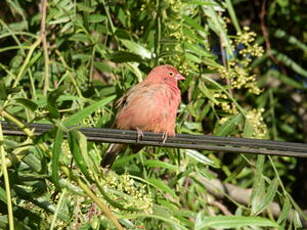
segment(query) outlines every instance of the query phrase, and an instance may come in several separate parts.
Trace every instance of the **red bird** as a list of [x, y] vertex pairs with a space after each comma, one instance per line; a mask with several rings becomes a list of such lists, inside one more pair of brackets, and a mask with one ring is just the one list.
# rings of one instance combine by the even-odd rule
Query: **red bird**
[[[175, 136], [175, 126], [177, 109], [181, 101], [180, 90], [177, 85], [178, 80], [184, 80], [185, 78], [178, 72], [176, 68], [170, 65], [162, 65], [156, 67], [150, 72], [145, 80], [131, 88], [125, 95], [118, 100], [117, 105], [119, 109], [115, 121], [115, 127], [120, 129], [137, 130], [138, 134], [138, 138], [143, 135], [142, 131], [151, 131], [157, 133], [163, 133], [163, 141], [165, 141], [168, 136]], [[124, 144], [111, 144], [101, 164], [103, 167], [107, 166], [111, 166], [117, 155], [125, 146]], [[136, 146], [133, 152], [138, 152], [143, 146]]]

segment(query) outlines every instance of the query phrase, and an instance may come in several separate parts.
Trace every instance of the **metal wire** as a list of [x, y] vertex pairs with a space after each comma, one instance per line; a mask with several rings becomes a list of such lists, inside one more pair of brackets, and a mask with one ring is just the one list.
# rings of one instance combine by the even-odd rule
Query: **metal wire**
[[[150, 132], [144, 132], [144, 136], [141, 140], [137, 141], [137, 132], [130, 130], [109, 129], [101, 128], [87, 128], [69, 127], [72, 129], [77, 129], [87, 137], [89, 141], [113, 143], [118, 143], [135, 144], [167, 147], [206, 150], [215, 151], [246, 153], [272, 155], [302, 157], [307, 157], [307, 144], [287, 142], [245, 138], [223, 137], [203, 135], [178, 134], [174, 137], [169, 137], [165, 143], [162, 143], [162, 134], [158, 134]], [[25, 134], [15, 126], [6, 122], [1, 122], [3, 129], [3, 133], [6, 135], [15, 135], [20, 136]], [[27, 127], [34, 129], [35, 135], [40, 135], [54, 128], [52, 125], [44, 124], [28, 124]]]

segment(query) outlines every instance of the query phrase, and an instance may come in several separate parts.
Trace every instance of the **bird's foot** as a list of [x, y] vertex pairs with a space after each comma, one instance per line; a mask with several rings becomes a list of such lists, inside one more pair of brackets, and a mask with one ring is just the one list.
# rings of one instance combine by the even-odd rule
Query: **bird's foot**
[[144, 136], [144, 134], [142, 130], [138, 128], [136, 128], [137, 134], [137, 142], [140, 142]]
[[162, 139], [162, 143], [164, 144], [168, 138], [168, 136], [167, 132], [163, 132]]

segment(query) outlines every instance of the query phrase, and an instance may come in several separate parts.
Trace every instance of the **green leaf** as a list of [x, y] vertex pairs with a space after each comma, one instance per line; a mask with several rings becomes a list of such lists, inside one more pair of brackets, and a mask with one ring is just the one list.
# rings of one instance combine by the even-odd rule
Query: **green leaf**
[[144, 160], [144, 165], [148, 167], [155, 168], [165, 168], [173, 171], [177, 171], [178, 169], [178, 167], [174, 165], [170, 164], [166, 162], [164, 162], [157, 160], [146, 160], [145, 162]]
[[198, 63], [198, 64], [202, 62], [202, 60], [198, 57], [191, 53], [185, 53], [185, 55], [186, 59], [192, 62]]
[[205, 85], [203, 81], [201, 81], [198, 86], [200, 91], [201, 91], [201, 92], [205, 97], [210, 99], [210, 101], [212, 101], [214, 103], [218, 103], [218, 102], [214, 96], [214, 92], [213, 90], [209, 90], [206, 85]]
[[[112, 169], [124, 169], [122, 168], [127, 167], [127, 162], [131, 162], [131, 160], [132, 160], [138, 156], [137, 154], [129, 154], [122, 156], [115, 161], [112, 166]], [[134, 164], [128, 164], [128, 166], [132, 166], [133, 168]]]
[[191, 50], [194, 54], [201, 56], [208, 57], [212, 57], [212, 54], [207, 51], [203, 48], [197, 45], [188, 43], [185, 43], [184, 45], [187, 49]]
[[148, 178], [147, 181], [152, 185], [163, 192], [167, 193], [171, 195], [175, 198], [177, 198], [177, 196], [173, 189], [172, 189], [166, 184], [160, 180], [155, 178]]
[[136, 54], [130, 52], [122, 51], [119, 51], [115, 52], [110, 55], [109, 54], [109, 59], [114, 62], [118, 63], [129, 62], [143, 62], [143, 61], [142, 57]]
[[21, 104], [32, 111], [33, 113], [38, 107], [38, 105], [32, 101], [28, 99], [22, 98], [16, 98], [15, 100], [16, 102]]
[[245, 121], [244, 126], [243, 137], [248, 138], [254, 137], [253, 136], [254, 131], [254, 127], [253, 124], [249, 121], [251, 120], [246, 118]]
[[260, 186], [256, 188], [257, 190], [255, 195], [252, 200], [252, 215], [257, 215], [259, 214], [267, 208], [272, 202], [276, 194], [278, 187], [279, 182], [278, 181], [276, 177], [270, 184], [267, 189], [267, 191], [265, 191], [264, 183], [260, 183], [262, 184]]
[[5, 100], [6, 99], [8, 94], [6, 88], [7, 88], [2, 80], [1, 82], [0, 80], [0, 99]]
[[56, 119], [60, 118], [60, 114], [57, 108], [56, 107], [51, 105], [52, 104], [47, 104], [47, 105], [46, 107], [49, 112], [51, 118], [55, 118]]
[[56, 106], [56, 103], [59, 97], [64, 94], [65, 88], [66, 87], [62, 86], [60, 87], [55, 90], [51, 92], [47, 95], [47, 103], [51, 105], [52, 106]]
[[61, 189], [59, 182], [60, 179], [59, 174], [59, 166], [60, 162], [59, 161], [60, 157], [63, 153], [62, 152], [63, 134], [63, 130], [59, 128], [57, 128], [56, 135], [52, 151], [52, 157], [51, 161], [52, 175], [51, 173], [52, 180], [58, 190], [60, 191]]
[[144, 59], [151, 59], [153, 55], [151, 55], [153, 54], [144, 47], [139, 44], [129, 40], [122, 39], [121, 41], [124, 45], [125, 46], [132, 52], [139, 55], [140, 56]]
[[238, 113], [238, 114], [231, 116], [230, 116], [228, 120], [221, 125], [220, 124], [214, 133], [217, 136], [226, 136], [230, 134], [234, 131], [237, 130], [237, 125], [239, 125], [242, 121], [243, 117], [241, 113]]
[[307, 70], [305, 69], [296, 62], [293, 60], [288, 56], [275, 50], [271, 50], [271, 51], [274, 55], [275, 58], [279, 61], [283, 63], [288, 67], [290, 68], [297, 73], [305, 77], [307, 77]]
[[91, 43], [91, 40], [89, 36], [85, 34], [81, 33], [76, 33], [78, 34], [74, 34], [68, 39], [71, 41], [86, 43]]
[[296, 211], [297, 210], [293, 211], [293, 219], [294, 229], [302, 229], [302, 225], [301, 218], [298, 212]]
[[89, 13], [94, 12], [95, 10], [95, 8], [94, 7], [90, 7], [85, 3], [77, 3], [77, 7], [79, 11], [83, 11]]
[[289, 35], [288, 32], [280, 29], [277, 29], [274, 34], [275, 37], [279, 38], [283, 38], [289, 42], [291, 44], [297, 47], [298, 48], [299, 48], [305, 52], [307, 52], [307, 45], [303, 42], [302, 42], [292, 35]]
[[192, 18], [186, 15], [183, 15], [183, 19], [184, 19], [186, 23], [195, 29], [204, 33], [206, 33], [206, 32], [202, 26], [201, 26], [199, 22]]
[[299, 82], [288, 76], [284, 74], [279, 71], [275, 70], [270, 70], [268, 71], [267, 71], [266, 75], [275, 77], [276, 78], [282, 81], [284, 84], [289, 85], [296, 88], [303, 89], [304, 89], [303, 82]]
[[255, 214], [258, 209], [258, 203], [261, 203], [265, 194], [265, 185], [263, 176], [263, 170], [265, 157], [261, 155], [258, 155], [257, 157], [256, 168], [256, 172], [255, 172], [253, 188], [251, 196], [251, 209], [253, 214]]
[[102, 72], [107, 72], [109, 73], [113, 71], [113, 67], [106, 63], [107, 62], [103, 62], [99, 61], [101, 62], [94, 62], [94, 64], [95, 68]]
[[66, 127], [76, 125], [80, 122], [85, 118], [89, 116], [90, 114], [99, 109], [104, 107], [106, 105], [112, 101], [117, 97], [115, 96], [111, 96], [106, 98], [105, 98], [83, 109], [66, 119], [63, 123]]
[[211, 6], [218, 6], [218, 4], [214, 2], [201, 0], [191, 0], [187, 2], [191, 5], [195, 4], [196, 5]]
[[100, 14], [91, 14], [93, 15], [89, 15], [87, 18], [89, 23], [99, 23], [104, 21], [105, 20], [105, 16]]
[[187, 149], [186, 152], [187, 155], [192, 158], [201, 163], [205, 165], [210, 165], [215, 167], [215, 166], [214, 162], [198, 151], [190, 149]]
[[0, 200], [4, 202], [5, 203], [7, 203], [7, 199], [5, 190], [1, 187], [0, 188]]
[[38, 158], [35, 153], [37, 150], [34, 149], [36, 148], [30, 148], [26, 151], [29, 151], [29, 154], [28, 154], [24, 157], [22, 161], [29, 166], [32, 170], [36, 172], [41, 173], [43, 168], [45, 167], [44, 162], [40, 161], [42, 160]]
[[283, 207], [281, 212], [278, 218], [277, 222], [280, 224], [290, 216], [291, 212], [291, 205], [290, 201], [288, 197], [285, 197], [283, 201]]
[[228, 229], [232, 228], [253, 227], [272, 227], [279, 228], [280, 226], [275, 222], [265, 218], [259, 217], [255, 217], [233, 216], [214, 216], [212, 217], [204, 217], [200, 219], [202, 220], [198, 220], [198, 227], [194, 230], [199, 230], [209, 228], [219, 228]]
[[83, 174], [90, 180], [89, 172], [87, 166], [86, 162], [82, 154], [81, 148], [83, 148], [84, 147], [80, 145], [80, 139], [85, 137], [81, 132], [74, 130], [73, 130], [68, 133], [68, 140], [70, 148], [70, 150], [76, 163], [80, 169]]

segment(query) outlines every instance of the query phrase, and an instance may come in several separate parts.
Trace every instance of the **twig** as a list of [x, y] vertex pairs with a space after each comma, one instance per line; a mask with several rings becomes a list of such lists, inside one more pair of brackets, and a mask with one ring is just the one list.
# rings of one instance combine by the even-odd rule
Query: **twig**
[[[219, 199], [223, 199], [223, 198], [227, 197], [231, 200], [238, 205], [242, 204], [245, 205], [249, 205], [252, 190], [250, 189], [245, 189], [235, 185], [228, 183], [223, 183], [218, 179], [209, 179], [203, 176], [199, 175], [193, 175], [193, 178], [199, 182], [205, 187], [208, 192], [209, 193]], [[282, 211], [280, 206], [277, 202], [273, 202], [267, 207], [267, 211], [273, 215], [274, 217], [278, 217], [280, 216]], [[306, 219], [304, 222], [304, 216], [301, 216], [301, 217], [303, 221], [303, 226], [306, 227], [307, 225]], [[289, 215], [288, 219], [294, 218]]]
[[120, 224], [118, 221], [118, 219], [114, 216], [112, 212], [105, 203], [102, 202], [86, 184], [79, 178], [78, 177], [77, 182], [78, 184], [89, 197], [93, 199], [92, 200], [96, 201], [95, 202], [101, 209], [107, 218], [114, 224], [117, 229], [122, 230], [124, 229]]
[[160, 0], [156, 0], [156, 22], [155, 45], [155, 56], [156, 54], [155, 62], [156, 66], [159, 62], [160, 51], [161, 33], [161, 21], [160, 4]]
[[221, 203], [221, 202], [215, 200], [213, 201], [212, 201], [207, 202], [211, 205], [216, 207], [222, 211], [224, 215], [228, 216], [232, 216], [233, 215], [226, 206]]
[[30, 57], [31, 58], [34, 51], [40, 44], [42, 40], [41, 36], [40, 38], [39, 36], [38, 39], [31, 45], [28, 53], [24, 62], [21, 67], [19, 72], [13, 84], [13, 88], [17, 87], [18, 84], [26, 69], [26, 68], [30, 61]]
[[41, 20], [40, 34], [42, 41], [44, 53], [45, 70], [44, 73], [44, 80], [45, 84], [44, 85], [43, 94], [46, 95], [49, 88], [49, 61], [48, 50], [48, 46], [46, 38], [46, 16], [48, 3], [47, 0], [41, 0], [40, 9], [42, 15]]
[[69, 67], [60, 51], [59, 50], [55, 50], [55, 52], [58, 56], [63, 66], [67, 71], [67, 73], [70, 78], [70, 79], [74, 86], [76, 91], [77, 91], [79, 97], [83, 98], [83, 96], [80, 90], [77, 82], [73, 74], [73, 71], [71, 67]]

